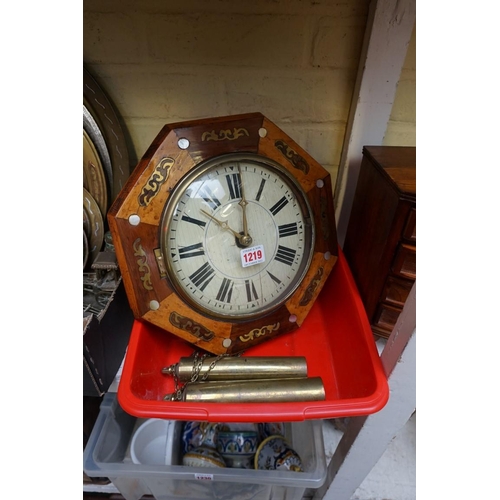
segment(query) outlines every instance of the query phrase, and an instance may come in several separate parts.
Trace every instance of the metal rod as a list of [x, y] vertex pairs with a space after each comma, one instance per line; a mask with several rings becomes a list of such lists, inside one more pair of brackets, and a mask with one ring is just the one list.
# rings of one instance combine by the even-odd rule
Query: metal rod
[[[200, 379], [207, 374], [206, 381], [229, 380], [267, 379], [272, 378], [276, 379], [287, 378], [307, 377], [307, 365], [306, 358], [301, 356], [293, 357], [281, 357], [277, 356], [263, 357], [253, 357], [224, 357], [220, 359], [212, 366], [212, 364], [216, 358], [212, 357], [208, 357], [203, 360], [203, 365], [199, 374]], [[193, 357], [181, 357], [179, 362], [175, 367], [175, 372], [179, 380], [184, 382], [191, 380], [193, 369]], [[163, 374], [172, 373], [172, 367], [162, 369]]]
[[222, 402], [226, 403], [261, 402], [282, 402], [313, 401], [325, 399], [325, 391], [321, 377], [313, 377], [309, 378], [270, 379], [258, 380], [243, 380], [232, 382], [227, 381], [211, 382], [203, 382], [188, 384], [184, 387], [183, 401], [198, 402]]

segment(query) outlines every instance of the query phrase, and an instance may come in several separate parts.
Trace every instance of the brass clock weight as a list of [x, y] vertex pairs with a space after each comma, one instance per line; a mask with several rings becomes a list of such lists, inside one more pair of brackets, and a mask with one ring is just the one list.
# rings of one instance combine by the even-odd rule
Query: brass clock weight
[[[305, 319], [337, 260], [338, 252], [330, 174], [279, 128], [259, 112], [165, 125], [140, 161], [108, 212], [108, 219], [117, 257], [130, 305], [135, 317], [158, 326], [217, 358], [239, 359], [234, 355], [278, 335], [298, 329]], [[302, 376], [279, 378], [287, 383], [310, 380]], [[227, 384], [228, 380], [199, 382], [206, 384]], [[244, 383], [234, 376], [230, 383]], [[250, 375], [255, 385], [268, 377], [258, 380]], [[226, 387], [226, 393], [240, 390]]]

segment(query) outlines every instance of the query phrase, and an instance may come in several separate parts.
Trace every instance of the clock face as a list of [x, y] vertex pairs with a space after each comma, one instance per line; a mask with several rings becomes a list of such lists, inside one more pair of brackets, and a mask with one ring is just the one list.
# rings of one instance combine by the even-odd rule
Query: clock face
[[308, 269], [313, 255], [314, 227], [312, 212], [302, 188], [286, 170], [271, 159], [252, 154], [239, 153], [219, 156], [197, 166], [176, 186], [165, 209], [160, 226], [160, 240], [162, 252], [166, 261], [169, 280], [180, 296], [192, 307], [206, 315], [224, 319], [244, 320], [264, 315], [280, 306], [295, 291]]

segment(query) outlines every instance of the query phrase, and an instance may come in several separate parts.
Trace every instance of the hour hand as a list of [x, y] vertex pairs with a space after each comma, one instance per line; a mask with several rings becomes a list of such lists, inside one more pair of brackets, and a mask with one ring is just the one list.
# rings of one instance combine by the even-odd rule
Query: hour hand
[[230, 232], [240, 241], [241, 235], [235, 231], [230, 227], [226, 221], [222, 221], [216, 218], [204, 210], [200, 209], [201, 212], [205, 215], [211, 219], [224, 230], [228, 230]]
[[239, 243], [242, 247], [248, 247], [252, 243], [252, 239], [250, 236], [238, 233], [230, 227], [226, 221], [222, 221], [216, 218], [201, 208], [200, 210], [202, 213], [211, 219], [224, 230], [227, 230], [233, 234], [237, 239]]

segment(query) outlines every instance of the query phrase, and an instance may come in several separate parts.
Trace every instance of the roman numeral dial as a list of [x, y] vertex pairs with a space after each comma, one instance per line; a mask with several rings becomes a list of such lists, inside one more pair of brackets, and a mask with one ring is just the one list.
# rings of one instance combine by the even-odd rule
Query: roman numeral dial
[[310, 207], [306, 196], [290, 174], [271, 160], [264, 160], [247, 152], [218, 157], [209, 161], [184, 179], [178, 192], [173, 192], [163, 217], [162, 236], [163, 253], [167, 262], [167, 279], [188, 305], [205, 315], [226, 318], [250, 319], [260, 317], [280, 307], [299, 285], [308, 268], [312, 255], [314, 232]]
[[241, 194], [241, 178], [239, 173], [233, 173], [231, 174], [226, 174], [226, 179], [229, 192], [229, 199], [240, 199], [242, 195]]
[[201, 266], [192, 274], [189, 277], [195, 287], [199, 288], [203, 292], [212, 280], [215, 274], [215, 272], [208, 262], [207, 262]]
[[289, 266], [293, 264], [297, 251], [293, 249], [279, 245], [275, 257], [276, 261], [281, 262]]
[[232, 295], [233, 287], [234, 282], [231, 280], [227, 278], [223, 278], [223, 280], [215, 300], [230, 303]]
[[182, 259], [194, 257], [204, 255], [204, 250], [202, 246], [202, 243], [198, 243], [196, 244], [190, 245], [186, 247], [183, 247], [179, 249], [179, 257]]
[[270, 208], [270, 210], [273, 215], [277, 215], [288, 203], [289, 202], [287, 198], [284, 195], [277, 203]]
[[258, 294], [253, 281], [251, 280], [245, 280], [245, 286], [247, 297], [247, 302], [251, 302], [258, 299]]
[[292, 222], [294, 223], [284, 224], [279, 226], [278, 229], [279, 234], [279, 238], [283, 238], [289, 236], [297, 235], [298, 233], [298, 226], [297, 222]]

